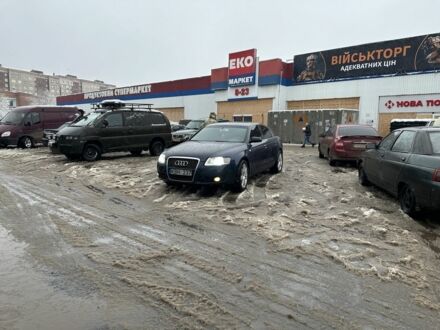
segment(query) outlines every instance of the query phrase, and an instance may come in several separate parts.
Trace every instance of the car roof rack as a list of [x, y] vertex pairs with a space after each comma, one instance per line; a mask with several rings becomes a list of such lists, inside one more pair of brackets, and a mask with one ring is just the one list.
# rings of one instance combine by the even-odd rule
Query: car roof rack
[[120, 100], [116, 99], [112, 99], [110, 100], [105, 100], [98, 103], [93, 103], [92, 105], [92, 109], [97, 110], [132, 110], [130, 111], [137, 110], [147, 110], [152, 111], [153, 109], [152, 108], [153, 104], [147, 103], [126, 103]]

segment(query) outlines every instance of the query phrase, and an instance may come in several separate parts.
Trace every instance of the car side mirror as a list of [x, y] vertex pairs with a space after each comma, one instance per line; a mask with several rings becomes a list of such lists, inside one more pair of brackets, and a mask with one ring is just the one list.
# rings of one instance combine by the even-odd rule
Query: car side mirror
[[105, 128], [108, 127], [109, 124], [107, 120], [104, 119], [101, 123], [101, 128]]
[[30, 121], [26, 121], [28, 122], [25, 122], [24, 126], [31, 126], [31, 122]]
[[257, 143], [262, 142], [262, 137], [258, 136], [254, 136], [250, 138], [250, 143]]

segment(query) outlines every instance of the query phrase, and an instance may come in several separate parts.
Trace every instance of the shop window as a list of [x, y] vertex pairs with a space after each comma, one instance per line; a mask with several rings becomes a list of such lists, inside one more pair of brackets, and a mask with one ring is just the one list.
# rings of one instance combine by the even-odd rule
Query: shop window
[[236, 122], [252, 122], [252, 115], [233, 115], [233, 121]]

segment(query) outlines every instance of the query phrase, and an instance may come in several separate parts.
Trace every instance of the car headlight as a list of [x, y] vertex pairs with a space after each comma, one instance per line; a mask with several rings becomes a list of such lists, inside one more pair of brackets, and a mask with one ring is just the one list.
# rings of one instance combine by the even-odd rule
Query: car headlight
[[227, 165], [229, 164], [231, 159], [227, 157], [211, 157], [207, 159], [205, 163], [205, 166], [220, 166]]
[[8, 137], [12, 134], [11, 133], [10, 131], [6, 131], [0, 135], [2, 136], [0, 137]]
[[65, 136], [65, 139], [68, 140], [78, 140], [79, 138], [79, 136]]
[[158, 163], [161, 164], [165, 164], [166, 157], [164, 153], [160, 154], [160, 155], [158, 159]]

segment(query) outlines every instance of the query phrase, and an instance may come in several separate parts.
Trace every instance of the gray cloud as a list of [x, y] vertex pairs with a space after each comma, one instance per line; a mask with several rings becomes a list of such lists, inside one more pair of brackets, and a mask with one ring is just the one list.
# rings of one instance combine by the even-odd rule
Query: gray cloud
[[337, 0], [295, 1], [281, 0], [277, 1], [249, 0], [236, 1], [170, 0], [145, 1], [137, 0], [79, 0], [75, 1], [59, 0], [0, 0], [0, 39], [2, 43], [0, 61], [4, 66], [26, 69], [40, 69], [46, 73], [73, 74], [86, 79], [100, 79], [120, 86], [185, 78], [210, 74], [210, 68], [226, 66], [228, 53], [255, 47], [261, 59], [280, 58], [287, 60], [298, 54], [365, 43], [420, 35], [440, 31], [437, 24], [440, 2], [433, 0], [411, 1], [353, 1]]

